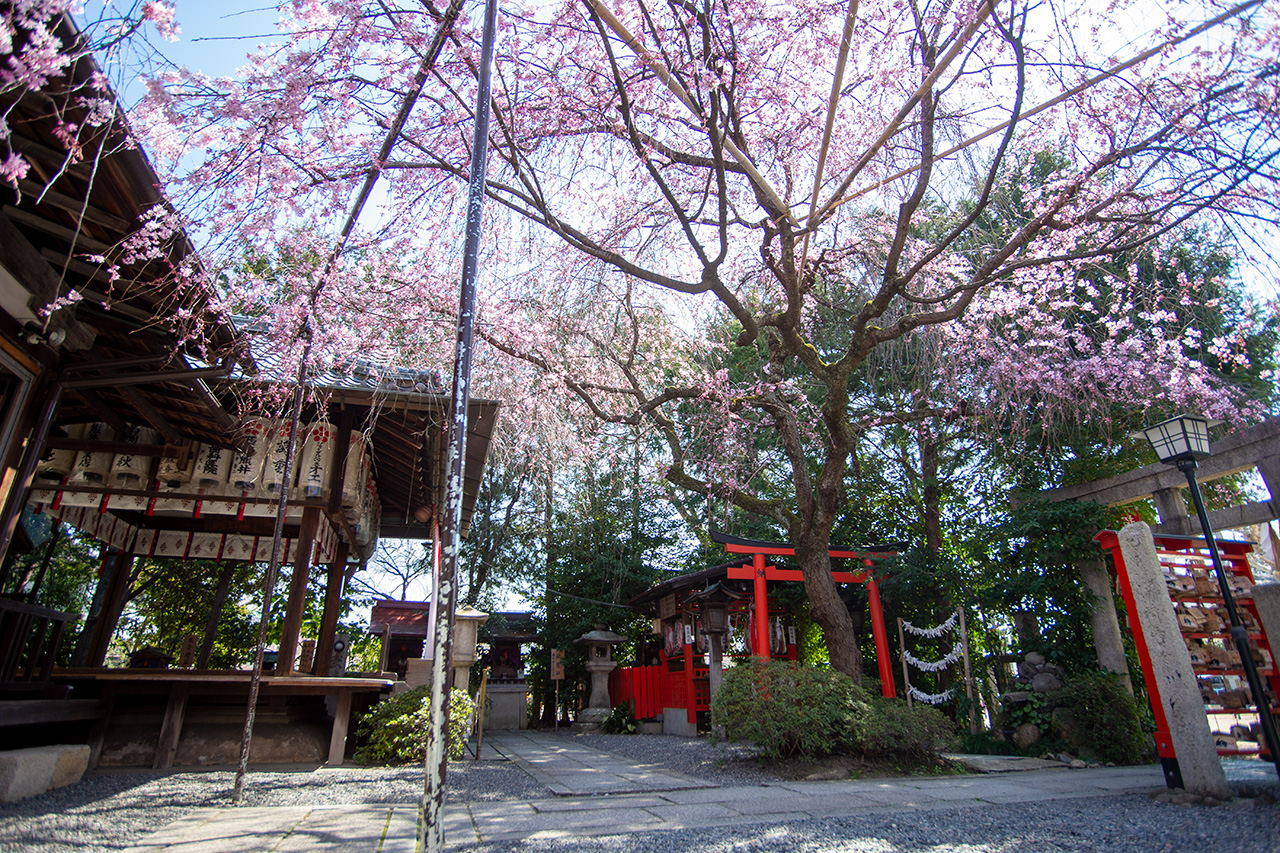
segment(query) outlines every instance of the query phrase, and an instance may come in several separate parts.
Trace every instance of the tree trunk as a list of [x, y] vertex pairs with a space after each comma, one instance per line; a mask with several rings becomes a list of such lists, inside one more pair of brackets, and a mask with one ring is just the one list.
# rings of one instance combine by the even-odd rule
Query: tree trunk
[[805, 588], [809, 601], [810, 614], [823, 630], [831, 665], [835, 669], [848, 675], [858, 684], [862, 684], [862, 656], [856, 640], [849, 612], [840, 596], [833, 577], [829, 548], [830, 534], [828, 525], [827, 531], [818, 531], [795, 538], [796, 555], [805, 578]]
[[224, 566], [212, 601], [203, 639], [196, 663], [196, 669], [207, 669], [211, 655], [222, 613], [229, 594], [230, 586], [237, 567], [235, 562], [226, 562]]

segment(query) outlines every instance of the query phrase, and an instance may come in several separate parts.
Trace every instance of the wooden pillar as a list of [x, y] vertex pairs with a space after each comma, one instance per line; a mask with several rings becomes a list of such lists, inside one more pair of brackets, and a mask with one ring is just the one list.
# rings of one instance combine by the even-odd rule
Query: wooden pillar
[[882, 694], [888, 698], [893, 698], [896, 694], [893, 677], [891, 659], [888, 644], [882, 604], [878, 588], [878, 583], [873, 577], [867, 581], [867, 587], [874, 642], [882, 688]]
[[764, 554], [753, 554], [754, 582], [753, 590], [754, 596], [755, 634], [755, 655], [767, 661], [770, 657], [770, 650], [768, 620], [768, 609], [765, 558]]
[[281, 629], [281, 637], [276, 667], [276, 675], [288, 675], [293, 674], [305, 604], [313, 550], [322, 510], [317, 507], [305, 507], [303, 513], [292, 564], [288, 601]]
[[334, 560], [329, 564], [325, 592], [324, 605], [313, 674], [319, 677], [327, 677], [330, 669], [337, 623], [340, 610], [345, 572], [350, 546], [345, 540], [340, 540], [337, 545]]

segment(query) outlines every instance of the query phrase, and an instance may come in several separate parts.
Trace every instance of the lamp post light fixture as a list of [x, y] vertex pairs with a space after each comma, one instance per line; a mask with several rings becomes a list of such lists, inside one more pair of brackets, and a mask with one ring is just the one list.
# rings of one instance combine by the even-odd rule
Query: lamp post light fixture
[[1256, 706], [1264, 738], [1280, 777], [1280, 742], [1260, 675], [1252, 657], [1247, 632], [1241, 620], [1229, 586], [1195, 473], [1199, 458], [1210, 456], [1209, 429], [1223, 422], [1190, 415], [1182, 415], [1141, 430], [1142, 434], [1151, 444], [1161, 462], [1175, 466], [1186, 475], [1189, 490], [1210, 555], [1231, 626], [1230, 632], [1241, 659], [1242, 665]]

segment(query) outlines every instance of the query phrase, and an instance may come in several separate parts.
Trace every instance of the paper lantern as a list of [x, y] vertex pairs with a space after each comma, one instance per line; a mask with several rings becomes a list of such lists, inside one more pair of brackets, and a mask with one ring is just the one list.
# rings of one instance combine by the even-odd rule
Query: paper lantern
[[[129, 453], [117, 453], [112, 462], [110, 471], [112, 481], [121, 488], [137, 489], [143, 487], [149, 476], [152, 457]], [[155, 430], [137, 425], [130, 425], [129, 431], [120, 437], [121, 441], [132, 444], [157, 444], [160, 436]]]
[[247, 446], [245, 452], [236, 452], [232, 458], [228, 480], [235, 488], [245, 491], [253, 489], [261, 477], [274, 424], [266, 418], [248, 418], [241, 424], [241, 432]]
[[[76, 455], [76, 451], [67, 449], [49, 450], [44, 459], [38, 463], [35, 474], [36, 480], [40, 481], [61, 482], [70, 475]], [[75, 424], [64, 428], [69, 439], [82, 439], [86, 430], [86, 424]]]
[[298, 486], [303, 498], [326, 497], [329, 491], [329, 480], [334, 450], [334, 427], [326, 420], [320, 420], [309, 425], [306, 430], [298, 476]]
[[[113, 454], [97, 452], [79, 451], [75, 455], [70, 481], [99, 485], [104, 483], [110, 471]], [[89, 424], [83, 436], [85, 441], [110, 441], [114, 435], [114, 430], [106, 424], [98, 422]]]

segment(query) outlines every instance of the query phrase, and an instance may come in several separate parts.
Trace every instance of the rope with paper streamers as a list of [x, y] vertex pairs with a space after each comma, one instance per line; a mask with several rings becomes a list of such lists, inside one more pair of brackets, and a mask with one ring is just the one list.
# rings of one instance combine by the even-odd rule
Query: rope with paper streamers
[[904, 649], [903, 656], [913, 667], [925, 672], [937, 672], [948, 668], [962, 659], [962, 648], [958, 643], [945, 658], [937, 661], [925, 661], [917, 658]]
[[920, 628], [905, 620], [901, 620], [901, 625], [904, 630], [916, 636], [931, 638], [937, 638], [954, 629], [956, 625], [959, 614], [958, 609], [945, 621], [939, 625], [933, 628]]
[[951, 700], [954, 696], [954, 688], [949, 688], [941, 693], [937, 694], [928, 694], [921, 691], [913, 686], [908, 686], [908, 695], [917, 701], [932, 705], [938, 705], [943, 704]]
[[[908, 665], [926, 673], [936, 673], [948, 669], [963, 660], [965, 692], [972, 701], [972, 683], [968, 655], [967, 638], [962, 611], [957, 608], [945, 621], [935, 627], [921, 628], [903, 619], [898, 619], [903, 677], [909, 706], [913, 701], [935, 706], [952, 701], [956, 695], [954, 686], [935, 694], [926, 693], [911, 684]], [[905, 643], [905, 633], [918, 637], [936, 639], [958, 629], [959, 640], [944, 658], [934, 661], [927, 661], [916, 657], [907, 650]], [[972, 732], [976, 727], [976, 721], [970, 708], [970, 727]]]

